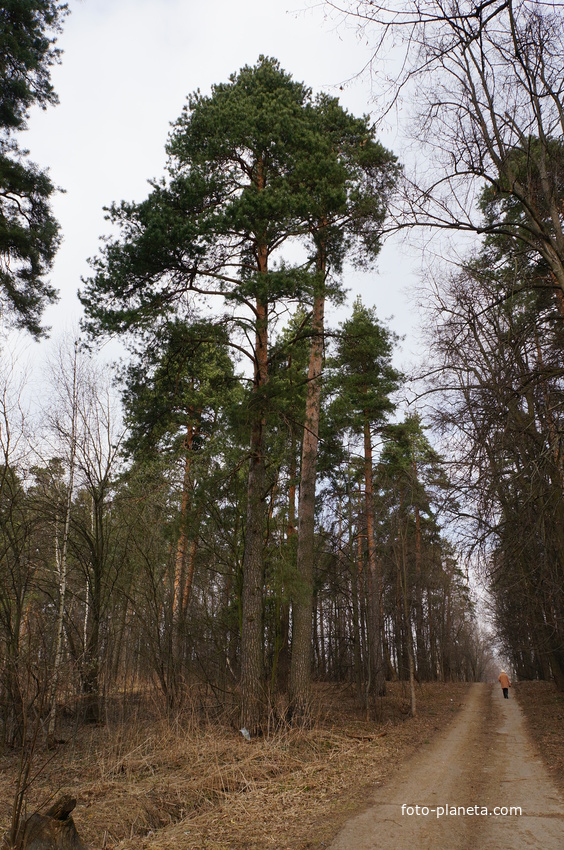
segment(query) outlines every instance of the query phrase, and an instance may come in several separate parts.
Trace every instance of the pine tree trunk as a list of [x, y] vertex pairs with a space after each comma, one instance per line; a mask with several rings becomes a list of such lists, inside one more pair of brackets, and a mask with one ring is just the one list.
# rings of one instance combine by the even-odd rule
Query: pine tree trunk
[[179, 535], [176, 548], [173, 598], [172, 607], [172, 624], [171, 649], [173, 656], [170, 660], [172, 677], [171, 688], [171, 696], [174, 703], [180, 695], [183, 668], [185, 618], [193, 580], [195, 554], [197, 544], [194, 536], [189, 546], [188, 521], [191, 504], [192, 489], [190, 480], [192, 460], [192, 448], [194, 439], [199, 431], [193, 426], [189, 424], [184, 442], [184, 450], [185, 454], [180, 517]]
[[325, 272], [323, 254], [318, 261], [318, 280], [314, 297], [312, 324], [312, 339], [310, 351], [300, 483], [298, 510], [298, 544], [297, 553], [298, 591], [293, 602], [292, 641], [292, 652], [290, 674], [290, 717], [296, 725], [307, 723], [310, 697], [312, 658], [313, 574], [315, 515], [315, 499], [322, 370], [325, 292]]
[[383, 657], [383, 625], [381, 615], [382, 578], [377, 557], [374, 522], [373, 461], [370, 426], [367, 419], [364, 426], [365, 500], [369, 577], [368, 585], [369, 589], [369, 629], [371, 676], [374, 692], [378, 696], [384, 696], [386, 691], [385, 676], [385, 667]]
[[320, 673], [321, 677], [326, 677], [328, 672], [325, 637], [324, 617], [323, 604], [321, 595], [319, 595], [318, 603], [319, 629], [319, 640], [321, 664]]
[[447, 579], [447, 586], [445, 592], [445, 612], [443, 621], [444, 623], [444, 633], [442, 651], [442, 661], [443, 681], [451, 681], [452, 673], [452, 642], [451, 638], [452, 626], [451, 605], [450, 594], [452, 578], [452, 572], [449, 566], [446, 571]]
[[265, 503], [264, 499], [265, 477], [263, 449], [263, 430], [261, 422], [254, 422], [252, 431], [251, 452], [248, 485], [248, 499], [245, 546], [243, 560], [243, 579], [241, 653], [242, 725], [252, 736], [259, 732], [263, 698], [263, 678], [264, 674], [262, 625], [263, 621], [263, 575], [264, 571], [263, 554]]
[[186, 570], [186, 555], [188, 542], [187, 523], [191, 492], [190, 477], [192, 455], [191, 450], [195, 434], [193, 426], [189, 426], [184, 441], [184, 450], [185, 454], [179, 532], [176, 550], [173, 605], [173, 621], [178, 629], [181, 616]]
[[[186, 622], [187, 613], [192, 591], [198, 546], [198, 537], [194, 534], [189, 548], [186, 565], [186, 571], [184, 587], [182, 599], [182, 625]], [[196, 518], [198, 521], [200, 517], [199, 511]]]
[[[351, 587], [353, 618], [354, 660], [354, 677], [357, 689], [357, 695], [360, 701], [362, 698], [362, 655], [360, 621], [359, 588], [359, 576], [356, 563], [353, 560], [350, 565]], [[342, 501], [339, 497], [339, 558], [343, 550], [342, 529]]]
[[[421, 528], [419, 507], [416, 503], [414, 507], [415, 513], [415, 529], [416, 533], [415, 546], [415, 586], [416, 644], [417, 672], [419, 679], [427, 680], [430, 678], [428, 649], [426, 645], [424, 631], [423, 593], [421, 567]], [[416, 475], [416, 465], [413, 461], [414, 474]]]
[[415, 670], [412, 633], [408, 599], [407, 564], [406, 543], [404, 534], [403, 536], [400, 529], [401, 545], [401, 561], [403, 601], [404, 617], [406, 637], [406, 646], [408, 661], [410, 691], [411, 703], [411, 715], [416, 716]]
[[[245, 543], [243, 558], [243, 579], [241, 645], [241, 724], [252, 736], [259, 733], [264, 701], [263, 597], [264, 577], [264, 530], [266, 515], [266, 481], [264, 447], [264, 431], [265, 425], [263, 393], [268, 380], [268, 309], [266, 304], [257, 299], [256, 314], [255, 372], [254, 378], [253, 397], [250, 402], [251, 418], [251, 435], [247, 497], [247, 509]], [[265, 245], [258, 247], [259, 273], [267, 273], [267, 250]]]
[[[361, 528], [362, 504], [362, 487], [359, 480], [359, 499], [358, 522], [356, 554], [356, 569], [358, 577], [360, 604], [360, 630], [361, 652], [361, 659], [363, 675], [363, 679], [370, 680], [369, 660], [370, 656], [368, 645], [366, 622], [366, 607], [367, 593], [366, 582], [363, 569], [363, 552]], [[349, 516], [350, 538], [351, 551], [353, 548], [353, 523], [352, 514]], [[351, 502], [349, 499], [349, 510], [351, 510]]]

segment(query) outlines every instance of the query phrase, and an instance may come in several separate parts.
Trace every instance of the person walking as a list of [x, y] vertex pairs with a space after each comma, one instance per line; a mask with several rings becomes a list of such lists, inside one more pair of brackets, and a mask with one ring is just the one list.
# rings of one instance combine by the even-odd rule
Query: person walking
[[508, 691], [511, 686], [511, 682], [506, 672], [502, 670], [498, 678], [502, 688], [504, 698], [507, 699], [509, 698]]

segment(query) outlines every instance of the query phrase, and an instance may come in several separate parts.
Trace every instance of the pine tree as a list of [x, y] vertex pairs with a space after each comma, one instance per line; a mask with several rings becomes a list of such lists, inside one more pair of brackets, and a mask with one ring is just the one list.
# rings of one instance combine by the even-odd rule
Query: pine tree
[[137, 362], [128, 366], [122, 376], [124, 385], [123, 395], [129, 434], [126, 447], [138, 464], [151, 463], [157, 453], [167, 458], [169, 465], [181, 462], [179, 510], [175, 548], [168, 585], [171, 591], [165, 618], [168, 625], [168, 654], [165, 679], [168, 703], [172, 707], [179, 694], [187, 613], [193, 584], [198, 545], [198, 527], [201, 516], [199, 492], [205, 486], [210, 450], [207, 444], [212, 441], [222, 412], [233, 401], [240, 386], [227, 350], [228, 338], [224, 328], [209, 321], [201, 320], [188, 323], [177, 320], [164, 326], [157, 341], [145, 348]]
[[335, 371], [333, 387], [335, 397], [332, 403], [332, 417], [342, 430], [348, 430], [362, 439], [364, 463], [364, 484], [365, 516], [368, 552], [370, 665], [369, 684], [379, 696], [385, 693], [385, 662], [383, 650], [383, 585], [381, 569], [377, 556], [375, 531], [373, 437], [377, 431], [381, 431], [394, 407], [391, 396], [398, 386], [400, 375], [391, 365], [392, 348], [394, 339], [392, 333], [379, 322], [373, 309], [366, 308], [359, 298], [355, 301], [351, 318], [342, 324], [334, 361]]
[[249, 432], [247, 511], [243, 571], [243, 610], [241, 652], [242, 723], [252, 732], [258, 731], [264, 696], [263, 638], [264, 528], [266, 517], [265, 427], [269, 404], [269, 330], [276, 303], [300, 299], [305, 274], [282, 265], [274, 269], [270, 256], [288, 241], [307, 234], [308, 187], [289, 178], [303, 158], [310, 162], [318, 135], [311, 133], [310, 91], [295, 81], [274, 60], [261, 57], [255, 67], [244, 67], [226, 83], [213, 86], [211, 95], [194, 94], [174, 127], [167, 147], [170, 159], [169, 182], [155, 185], [149, 198], [141, 204], [114, 205], [109, 215], [121, 228], [123, 238], [109, 243], [94, 264], [95, 276], [87, 282], [82, 298], [86, 311], [86, 326], [93, 333], [161, 325], [169, 313], [181, 312], [194, 296], [222, 296], [232, 325], [240, 335], [233, 341], [253, 365], [252, 391], [246, 410]]
[[398, 174], [396, 158], [375, 140], [374, 133], [366, 118], [356, 118], [339, 105], [338, 100], [321, 94], [314, 107], [312, 127], [317, 136], [311, 161], [301, 160], [302, 170], [297, 169], [293, 177], [308, 188], [308, 217], [312, 256], [311, 339], [307, 384], [300, 477], [297, 564], [299, 593], [295, 595], [293, 608], [292, 661], [290, 681], [290, 712], [297, 723], [307, 720], [312, 659], [312, 618], [315, 506], [324, 340], [324, 314], [326, 297], [340, 298], [340, 289], [330, 282], [342, 269], [344, 259], [349, 256], [360, 265], [370, 266], [380, 249], [380, 230], [387, 211], [387, 202]]
[[59, 243], [58, 225], [52, 214], [49, 203], [54, 187], [47, 173], [28, 160], [14, 138], [14, 133], [25, 130], [29, 111], [33, 105], [46, 106], [58, 102], [50, 80], [50, 67], [59, 60], [60, 51], [54, 47], [56, 34], [67, 11], [67, 5], [47, 0], [7, 0], [0, 12], [0, 304], [10, 313], [15, 324], [37, 337], [44, 333], [39, 321], [44, 307], [56, 300], [56, 290], [44, 279], [53, 261]]

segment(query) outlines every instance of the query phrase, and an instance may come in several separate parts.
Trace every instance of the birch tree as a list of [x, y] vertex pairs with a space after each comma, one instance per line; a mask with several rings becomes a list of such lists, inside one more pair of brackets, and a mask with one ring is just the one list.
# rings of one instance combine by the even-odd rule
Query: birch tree
[[66, 497], [64, 501], [62, 539], [59, 540], [59, 528], [58, 505], [55, 520], [55, 560], [58, 578], [59, 596], [56, 629], [56, 642], [50, 693], [50, 709], [47, 730], [48, 741], [53, 742], [55, 737], [57, 692], [60, 669], [62, 664], [67, 582], [67, 562], [76, 462], [78, 417], [79, 369], [78, 341], [74, 341], [72, 357], [65, 360], [64, 350], [60, 349], [58, 367], [54, 384], [57, 388], [62, 408], [54, 413], [52, 426], [61, 442], [67, 463], [68, 477], [66, 484]]

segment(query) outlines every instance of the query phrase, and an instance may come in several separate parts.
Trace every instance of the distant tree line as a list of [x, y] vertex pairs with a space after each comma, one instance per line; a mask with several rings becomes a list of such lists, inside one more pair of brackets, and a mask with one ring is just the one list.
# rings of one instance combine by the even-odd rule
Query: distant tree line
[[436, 400], [435, 424], [443, 430], [449, 456], [457, 466], [459, 495], [462, 511], [460, 527], [470, 533], [470, 550], [478, 554], [492, 601], [492, 611], [502, 648], [521, 678], [551, 678], [564, 689], [564, 565], [562, 543], [563, 472], [563, 421], [562, 417], [564, 250], [564, 119], [562, 75], [564, 56], [564, 22], [562, 6], [525, 0], [450, 0], [446, 3], [364, 2], [327, 3], [353, 16], [375, 44], [374, 73], [386, 75], [387, 48], [403, 51], [403, 61], [386, 106], [408, 100], [418, 143], [418, 159], [428, 164], [405, 180], [394, 227], [418, 226], [480, 235], [475, 248], [456, 263], [456, 272], [432, 279], [429, 343], [433, 354], [425, 398]]
[[[252, 390], [236, 377], [222, 342], [201, 343], [187, 363], [168, 347], [152, 368], [145, 362], [145, 386], [131, 386], [126, 407], [148, 442], [121, 423], [117, 401], [87, 358], [71, 346], [53, 372], [52, 408], [41, 413], [47, 429], [40, 442], [58, 451], [44, 462], [38, 454], [38, 436], [19, 415], [20, 403], [5, 392], [2, 410], [3, 457], [0, 496], [2, 674], [0, 681], [0, 727], [4, 745], [18, 745], [39, 717], [50, 740], [55, 740], [62, 716], [70, 713], [82, 722], [103, 720], [117, 697], [126, 715], [136, 707], [139, 693], [160, 693], [165, 712], [200, 701], [206, 712], [227, 712], [238, 723], [241, 700], [243, 585], [249, 427], [245, 412]], [[440, 459], [429, 445], [419, 418], [379, 425], [384, 446], [372, 468], [373, 500], [371, 516], [367, 515], [366, 460], [350, 415], [339, 413], [344, 375], [337, 359], [331, 358], [324, 399], [314, 544], [311, 647], [313, 679], [350, 683], [372, 717], [390, 679], [443, 680], [480, 678], [484, 659], [467, 584], [449, 544], [441, 535], [437, 513], [449, 489]], [[276, 348], [278, 402], [269, 409], [266, 448], [268, 463], [264, 539], [264, 577], [261, 592], [261, 721], [285, 718], [292, 652], [293, 601], [303, 590], [296, 566], [299, 458], [299, 415], [305, 408], [307, 337]], [[361, 320], [362, 343], [389, 344], [388, 333], [358, 301], [351, 318], [329, 346], [336, 353]], [[158, 418], [156, 428], [141, 428], [141, 417], [166, 400], [171, 418]], [[198, 413], [194, 421], [172, 415], [184, 405]], [[348, 400], [361, 410], [366, 399], [349, 391]], [[369, 553], [369, 533], [374, 535], [375, 549]]]

